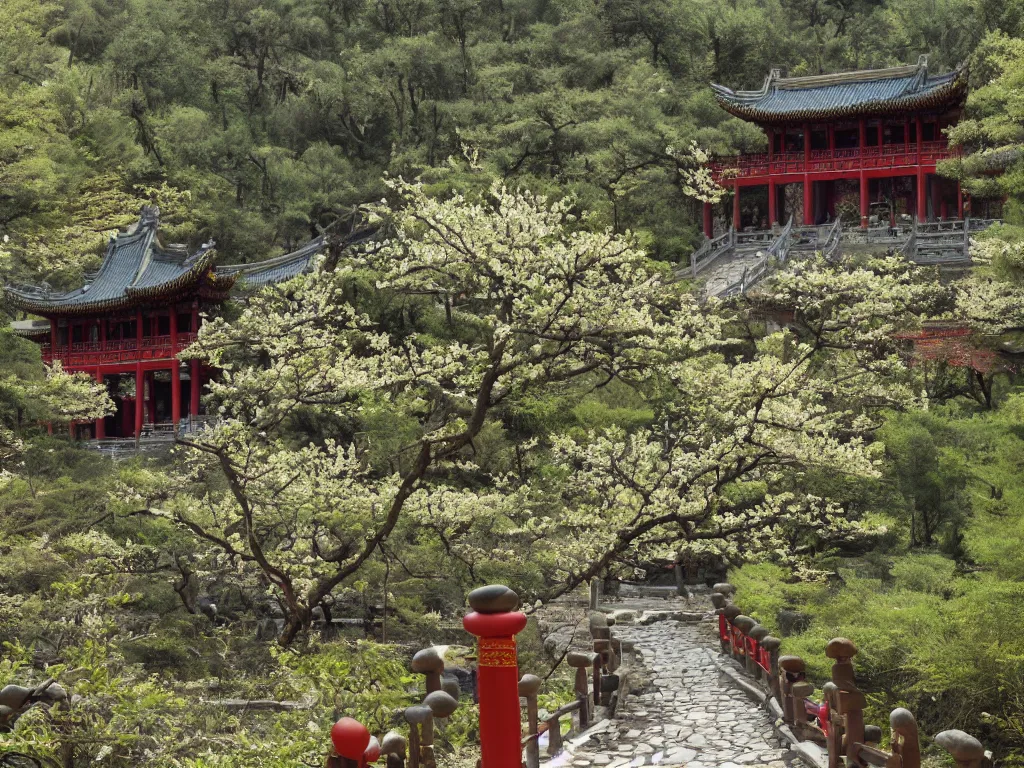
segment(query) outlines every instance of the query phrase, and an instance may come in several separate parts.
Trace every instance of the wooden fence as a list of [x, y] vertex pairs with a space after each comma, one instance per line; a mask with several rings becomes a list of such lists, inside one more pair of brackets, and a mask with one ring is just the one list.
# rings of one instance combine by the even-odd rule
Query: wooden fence
[[[782, 642], [754, 619], [745, 615], [733, 601], [735, 588], [726, 582], [714, 585], [712, 597], [719, 623], [719, 636], [722, 652], [736, 660], [764, 693], [768, 707], [785, 723], [798, 741], [815, 743], [827, 749], [827, 768], [868, 768], [921, 768], [921, 759], [918, 726], [912, 712], [902, 708], [894, 709], [890, 715], [891, 740], [889, 751], [880, 749], [882, 729], [864, 723], [865, 695], [856, 684], [853, 662], [858, 650], [853, 642], [845, 638], [835, 638], [825, 646], [825, 655], [832, 660], [831, 679], [823, 684], [821, 701], [812, 699], [816, 687], [806, 678], [806, 664], [800, 656], [781, 654]], [[985, 768], [991, 764], [991, 756], [977, 739], [959, 730], [946, 730], [935, 736], [934, 741], [951, 753], [959, 768]]]

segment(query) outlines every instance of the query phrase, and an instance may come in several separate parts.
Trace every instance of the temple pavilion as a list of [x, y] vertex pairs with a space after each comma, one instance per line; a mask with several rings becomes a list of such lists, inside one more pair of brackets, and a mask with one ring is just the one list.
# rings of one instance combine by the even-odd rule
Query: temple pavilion
[[[726, 111], [761, 128], [767, 136], [767, 152], [715, 158], [711, 167], [717, 182], [734, 190], [732, 224], [738, 231], [746, 227], [763, 230], [792, 216], [798, 224], [815, 225], [836, 219], [838, 202], [850, 200], [849, 210], [859, 201], [860, 226], [865, 228], [876, 211], [893, 224], [897, 215], [913, 216], [922, 221], [964, 217], [964, 199], [958, 183], [935, 176], [937, 162], [955, 156], [942, 131], [959, 120], [968, 85], [964, 67], [938, 76], [929, 72], [926, 56], [915, 65], [805, 77], [781, 77], [779, 69], [771, 70], [760, 89], [752, 91], [734, 91], [722, 85], [711, 85], [717, 100]], [[704, 231], [710, 238], [713, 234], [713, 206], [704, 204]]]
[[194, 342], [204, 314], [226, 300], [233, 289], [257, 288], [289, 279], [311, 268], [326, 242], [321, 236], [293, 253], [256, 264], [217, 267], [215, 245], [211, 242], [190, 253], [181, 245], [163, 245], [159, 238], [159, 209], [146, 206], [137, 224], [111, 238], [98, 271], [82, 287], [66, 292], [55, 292], [46, 287], [6, 287], [7, 300], [14, 308], [45, 319], [15, 322], [13, 330], [40, 343], [43, 362], [60, 361], [66, 371], [88, 373], [104, 384], [116, 404], [116, 413], [91, 424], [72, 425], [72, 435], [97, 439], [137, 437], [163, 430], [177, 430], [180, 421], [200, 415], [200, 390], [212, 373], [197, 360], [180, 360], [177, 356]]

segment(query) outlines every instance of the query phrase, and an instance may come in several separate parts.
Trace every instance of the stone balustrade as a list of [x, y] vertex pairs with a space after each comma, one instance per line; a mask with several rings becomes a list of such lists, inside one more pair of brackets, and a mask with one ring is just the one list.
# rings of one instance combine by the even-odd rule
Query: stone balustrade
[[[891, 738], [889, 751], [878, 748], [883, 738], [882, 728], [864, 723], [865, 695], [857, 686], [853, 661], [858, 652], [855, 644], [847, 638], [834, 638], [824, 648], [825, 655], [833, 661], [830, 678], [822, 687], [822, 701], [812, 700], [816, 687], [807, 678], [805, 661], [799, 656], [780, 653], [782, 642], [735, 604], [735, 588], [726, 582], [714, 585], [711, 599], [717, 613], [721, 651], [739, 663], [761, 693], [759, 697], [793, 735], [794, 747], [806, 758], [811, 751], [798, 749], [799, 743], [808, 742], [824, 747], [828, 768], [921, 768], [921, 749], [917, 723], [912, 713], [904, 708], [894, 709], [890, 715]], [[975, 738], [959, 730], [948, 730], [935, 735], [934, 742], [949, 751], [959, 768], [986, 768], [991, 762], [991, 756]]]

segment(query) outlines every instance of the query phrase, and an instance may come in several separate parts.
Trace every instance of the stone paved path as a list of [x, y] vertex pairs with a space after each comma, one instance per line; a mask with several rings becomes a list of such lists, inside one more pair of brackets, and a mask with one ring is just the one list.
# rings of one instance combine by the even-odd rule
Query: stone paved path
[[550, 761], [549, 766], [621, 768], [649, 765], [682, 766], [689, 768], [788, 768], [796, 759], [795, 753], [779, 748], [768, 715], [743, 694], [721, 679], [714, 663], [718, 655], [709, 625], [664, 621], [645, 626], [617, 624], [615, 634], [624, 640], [632, 640], [650, 680], [642, 689], [627, 697], [605, 730]]

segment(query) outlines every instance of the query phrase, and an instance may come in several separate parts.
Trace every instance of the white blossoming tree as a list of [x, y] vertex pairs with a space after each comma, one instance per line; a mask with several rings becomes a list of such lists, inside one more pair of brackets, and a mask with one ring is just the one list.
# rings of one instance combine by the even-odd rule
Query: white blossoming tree
[[[388, 237], [362, 253], [341, 257], [335, 266], [252, 298], [237, 319], [208, 322], [190, 355], [201, 355], [223, 372], [208, 400], [220, 412], [219, 424], [189, 441], [189, 473], [149, 495], [144, 487], [126, 491], [126, 503], [158, 505], [206, 544], [261, 574], [284, 605], [287, 621], [280, 641], [287, 644], [311, 622], [312, 612], [379, 557], [395, 557], [408, 572], [408, 552], [428, 536], [437, 538], [441, 571], [497, 574], [505, 564], [523, 569], [523, 592], [544, 596], [564, 591], [625, 558], [703, 548], [724, 552], [780, 550], [804, 531], [833, 533], [854, 528], [838, 501], [795, 490], [784, 479], [813, 466], [835, 473], [873, 474], [874, 454], [860, 437], [870, 425], [861, 408], [828, 402], [831, 385], [818, 371], [827, 342], [788, 342], [776, 333], [747, 346], [725, 331], [728, 313], [699, 305], [680, 283], [665, 282], [629, 238], [590, 229], [573, 215], [571, 206], [494, 186], [485, 201], [431, 198], [419, 185], [393, 182], [394, 203], [373, 210]], [[515, 446], [519, 470], [483, 472], [478, 460], [485, 432], [524, 402], [560, 388], [600, 388], [616, 381], [641, 394], [656, 418], [644, 429], [615, 428], [571, 435], [539, 435]], [[844, 379], [840, 391], [852, 401], [878, 391], [879, 375]], [[879, 331], [867, 316], [855, 332], [869, 337]], [[384, 435], [367, 424], [390, 424]]]

